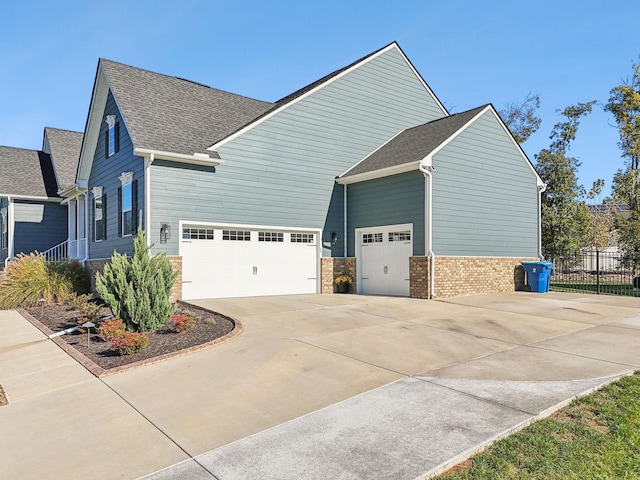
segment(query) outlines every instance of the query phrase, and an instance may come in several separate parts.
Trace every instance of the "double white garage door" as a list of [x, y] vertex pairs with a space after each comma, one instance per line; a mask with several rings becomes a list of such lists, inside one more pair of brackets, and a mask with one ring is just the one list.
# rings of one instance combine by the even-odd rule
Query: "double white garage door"
[[317, 293], [318, 263], [318, 232], [278, 229], [256, 229], [184, 224], [181, 229], [180, 252], [182, 263], [183, 299], [235, 297], [289, 294]]

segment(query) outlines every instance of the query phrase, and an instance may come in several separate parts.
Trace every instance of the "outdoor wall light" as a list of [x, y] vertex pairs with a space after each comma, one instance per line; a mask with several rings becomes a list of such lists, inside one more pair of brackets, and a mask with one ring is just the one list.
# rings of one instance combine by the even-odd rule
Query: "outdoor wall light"
[[168, 239], [172, 238], [171, 237], [171, 226], [165, 223], [161, 225], [160, 232], [160, 243], [162, 244], [166, 244]]
[[333, 246], [337, 245], [339, 238], [338, 234], [334, 232], [332, 232], [331, 237], [331, 243]]

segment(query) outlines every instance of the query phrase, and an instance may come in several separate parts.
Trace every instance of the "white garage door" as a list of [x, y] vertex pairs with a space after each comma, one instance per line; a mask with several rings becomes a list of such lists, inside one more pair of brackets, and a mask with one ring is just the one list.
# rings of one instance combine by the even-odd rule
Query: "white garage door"
[[359, 229], [356, 236], [359, 243], [359, 257], [357, 262], [360, 266], [360, 283], [362, 293], [404, 296], [409, 296], [409, 259], [413, 254], [412, 225], [398, 225], [373, 228]]
[[184, 224], [182, 228], [180, 244], [180, 254], [182, 258], [183, 299], [235, 297], [288, 294], [317, 293], [318, 246], [318, 233], [273, 229], [254, 229], [234, 227], [222, 227]]

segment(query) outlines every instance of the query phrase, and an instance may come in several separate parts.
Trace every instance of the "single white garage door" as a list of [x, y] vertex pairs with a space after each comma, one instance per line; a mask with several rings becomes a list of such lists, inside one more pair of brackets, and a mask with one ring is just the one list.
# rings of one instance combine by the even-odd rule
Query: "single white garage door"
[[358, 229], [356, 237], [359, 244], [358, 250], [359, 254], [357, 261], [359, 265], [361, 292], [367, 294], [376, 294], [400, 296], [409, 296], [410, 279], [409, 274], [409, 259], [413, 254], [412, 225], [397, 225], [363, 229]]
[[318, 233], [275, 229], [259, 229], [221, 227], [183, 224], [180, 245], [180, 254], [182, 258], [183, 299], [214, 298], [311, 293], [317, 293], [318, 247]]

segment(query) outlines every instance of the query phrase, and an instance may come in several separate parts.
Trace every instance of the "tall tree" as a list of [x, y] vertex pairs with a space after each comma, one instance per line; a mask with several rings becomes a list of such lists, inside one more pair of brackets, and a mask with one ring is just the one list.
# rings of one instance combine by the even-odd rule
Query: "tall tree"
[[507, 104], [504, 108], [499, 110], [499, 114], [507, 126], [517, 142], [521, 144], [527, 140], [531, 135], [537, 131], [541, 123], [541, 119], [535, 114], [540, 106], [540, 99], [539, 95], [529, 92], [522, 103], [513, 103]]
[[585, 189], [578, 182], [577, 173], [580, 163], [576, 158], [567, 155], [571, 143], [575, 138], [580, 118], [591, 112], [595, 101], [568, 106], [560, 114], [567, 119], [555, 125], [550, 136], [552, 143], [548, 149], [544, 149], [536, 156], [538, 173], [547, 186], [541, 197], [542, 244], [545, 255], [550, 258], [576, 253], [581, 249], [581, 242], [590, 224], [590, 215], [584, 199]]
[[616, 201], [627, 204], [630, 210], [627, 215], [617, 215], [616, 220], [616, 226], [618, 230], [620, 248], [629, 256], [640, 257], [640, 66], [637, 62], [632, 64], [632, 76], [611, 90], [609, 100], [604, 109], [611, 112], [614, 117], [619, 133], [619, 144], [623, 157], [627, 160], [625, 168], [620, 170], [614, 175], [613, 192]]

